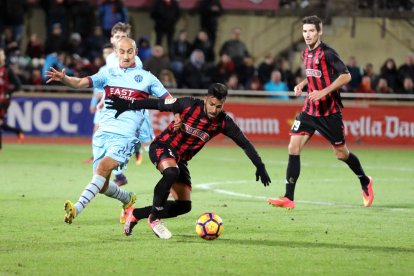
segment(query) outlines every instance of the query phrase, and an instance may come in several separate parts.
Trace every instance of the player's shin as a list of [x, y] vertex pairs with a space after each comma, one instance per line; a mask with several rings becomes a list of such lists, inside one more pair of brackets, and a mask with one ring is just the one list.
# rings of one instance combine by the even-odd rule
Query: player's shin
[[300, 174], [300, 155], [289, 155], [288, 164], [286, 174], [286, 190], [285, 197], [286, 197], [293, 201], [294, 200], [294, 196], [295, 186], [298, 178]]

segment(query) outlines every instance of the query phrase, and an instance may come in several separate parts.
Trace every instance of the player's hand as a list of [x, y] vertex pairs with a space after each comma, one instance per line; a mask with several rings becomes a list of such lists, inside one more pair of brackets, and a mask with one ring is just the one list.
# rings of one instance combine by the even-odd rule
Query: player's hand
[[264, 164], [262, 164], [258, 166], [256, 172], [256, 181], [258, 181], [260, 177], [260, 179], [264, 186], [269, 186], [269, 185], [271, 182], [270, 178], [267, 172]]
[[295, 96], [301, 96], [302, 91], [302, 87], [299, 83], [299, 85], [296, 85], [294, 88], [294, 92]]
[[46, 71], [46, 76], [50, 78], [45, 82], [48, 83], [49, 83], [53, 81], [57, 81], [62, 82], [66, 75], [65, 70], [66, 69], [62, 69], [62, 71], [60, 72], [52, 67], [50, 67], [50, 71]]
[[117, 111], [115, 115], [115, 118], [118, 118], [119, 115], [126, 111], [131, 109], [131, 106], [130, 106], [132, 102], [118, 97], [110, 96], [106, 101], [105, 99], [105, 104], [107, 109], [113, 109]]
[[326, 93], [322, 90], [314, 90], [308, 95], [310, 96], [308, 96], [311, 101], [315, 101], [319, 100], [325, 96], [326, 96]]
[[179, 130], [181, 128], [182, 122], [181, 118], [179, 113], [175, 113], [177, 114], [174, 114], [174, 126], [173, 128], [174, 132]]

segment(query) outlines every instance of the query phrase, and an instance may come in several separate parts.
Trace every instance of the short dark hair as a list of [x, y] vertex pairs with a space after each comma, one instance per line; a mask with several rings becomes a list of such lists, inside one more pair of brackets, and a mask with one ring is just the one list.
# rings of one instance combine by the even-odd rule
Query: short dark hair
[[228, 92], [227, 88], [224, 84], [218, 83], [214, 83], [209, 86], [207, 95], [218, 99], [219, 100], [225, 99], [227, 96]]
[[321, 29], [322, 25], [322, 21], [318, 16], [314, 15], [306, 17], [305, 16], [302, 20], [302, 23], [305, 24], [311, 24], [315, 25], [317, 31], [319, 32]]

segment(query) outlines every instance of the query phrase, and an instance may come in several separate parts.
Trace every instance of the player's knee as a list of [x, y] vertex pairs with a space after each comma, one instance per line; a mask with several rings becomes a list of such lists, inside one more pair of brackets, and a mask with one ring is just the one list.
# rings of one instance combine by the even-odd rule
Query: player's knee
[[178, 205], [181, 213], [182, 214], [184, 214], [190, 212], [192, 208], [192, 203], [191, 201], [183, 200], [178, 200], [176, 201], [177, 207]]
[[343, 151], [335, 151], [335, 155], [338, 160], [345, 161], [348, 159], [349, 154], [347, 152]]
[[179, 174], [179, 168], [175, 167], [169, 167], [164, 170], [162, 174], [163, 174], [163, 176], [169, 183], [173, 183], [177, 181]]
[[288, 151], [290, 155], [299, 155], [300, 153], [300, 145], [299, 145], [295, 143], [289, 143], [288, 147]]

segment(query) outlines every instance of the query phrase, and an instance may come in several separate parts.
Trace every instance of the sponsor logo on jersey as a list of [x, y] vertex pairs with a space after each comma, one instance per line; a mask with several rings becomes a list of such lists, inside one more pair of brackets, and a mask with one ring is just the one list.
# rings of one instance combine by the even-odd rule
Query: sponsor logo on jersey
[[183, 128], [185, 132], [193, 136], [195, 136], [202, 140], [202, 141], [206, 142], [210, 139], [210, 135], [207, 133], [203, 131], [192, 127], [186, 124], [183, 124]]
[[306, 76], [309, 77], [315, 77], [319, 78], [323, 75], [322, 74], [320, 70], [309, 69], [306, 69], [305, 72], [306, 72]]

